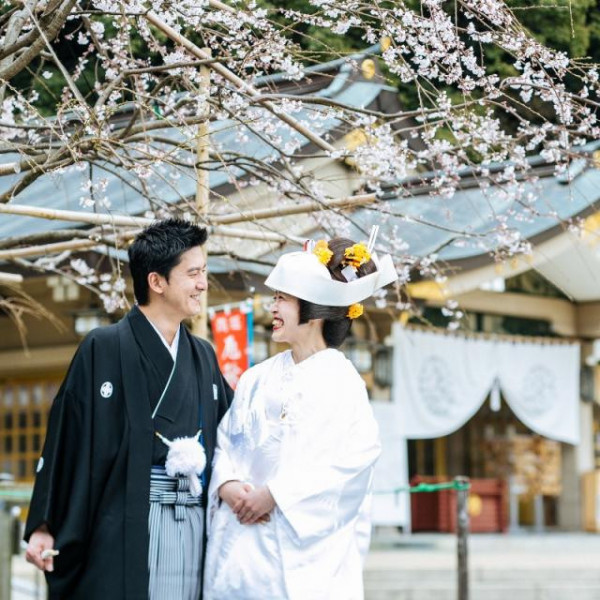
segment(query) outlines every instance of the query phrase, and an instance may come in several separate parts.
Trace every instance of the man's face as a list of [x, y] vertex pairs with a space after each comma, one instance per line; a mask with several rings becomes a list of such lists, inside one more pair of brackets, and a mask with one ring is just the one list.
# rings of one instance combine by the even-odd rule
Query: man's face
[[181, 320], [199, 315], [202, 309], [201, 300], [201, 294], [206, 291], [208, 287], [206, 261], [202, 247], [198, 246], [188, 250], [182, 254], [179, 264], [172, 269], [167, 282], [166, 278], [160, 277], [163, 292], [162, 297], [167, 309], [175, 316]]

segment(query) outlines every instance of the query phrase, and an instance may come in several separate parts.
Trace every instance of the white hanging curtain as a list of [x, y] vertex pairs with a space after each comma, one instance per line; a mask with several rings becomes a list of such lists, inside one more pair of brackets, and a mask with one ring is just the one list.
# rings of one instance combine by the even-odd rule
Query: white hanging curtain
[[502, 392], [508, 404], [520, 421], [537, 433], [549, 438], [577, 445], [580, 439], [579, 403], [580, 399], [580, 344], [549, 345], [530, 343], [499, 343], [495, 353], [498, 364], [498, 376]]
[[379, 427], [382, 446], [382, 452], [375, 466], [374, 472], [372, 518], [373, 525], [392, 526], [402, 526], [405, 532], [410, 531], [410, 498], [404, 489], [409, 485], [408, 476], [408, 464], [406, 439], [402, 436], [396, 407], [390, 402], [373, 401], [371, 404]]
[[404, 329], [400, 324], [394, 324], [394, 402], [398, 408], [403, 435], [408, 439], [434, 438], [450, 434], [466, 423], [480, 408], [493, 386], [499, 384], [506, 401], [519, 419], [532, 430], [549, 438], [573, 444], [579, 443], [579, 344], [545, 344], [487, 340]]

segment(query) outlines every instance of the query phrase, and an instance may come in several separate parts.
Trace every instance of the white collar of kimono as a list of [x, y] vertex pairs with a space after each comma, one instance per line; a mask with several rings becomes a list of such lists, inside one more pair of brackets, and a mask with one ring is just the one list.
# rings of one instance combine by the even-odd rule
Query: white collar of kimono
[[312, 303], [327, 306], [348, 306], [366, 299], [379, 289], [397, 280], [397, 274], [391, 256], [385, 254], [380, 260], [373, 252], [372, 259], [377, 267], [377, 271], [349, 282], [342, 282], [333, 280], [327, 267], [321, 263], [316, 255], [307, 251], [286, 253], [280, 257], [265, 283], [271, 289], [283, 292]]
[[172, 357], [173, 361], [176, 361], [181, 325], [177, 330], [176, 334], [173, 340], [172, 344], [169, 344], [162, 334], [152, 321], [146, 317], [148, 321], [152, 326], [167, 349]]

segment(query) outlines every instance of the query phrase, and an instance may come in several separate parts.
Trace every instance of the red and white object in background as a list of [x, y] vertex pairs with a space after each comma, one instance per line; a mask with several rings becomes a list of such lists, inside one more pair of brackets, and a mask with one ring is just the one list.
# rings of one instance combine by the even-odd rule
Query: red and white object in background
[[214, 312], [211, 317], [211, 326], [219, 365], [224, 376], [231, 387], [235, 389], [241, 375], [251, 364], [251, 353], [253, 332], [252, 321], [252, 312], [238, 307]]

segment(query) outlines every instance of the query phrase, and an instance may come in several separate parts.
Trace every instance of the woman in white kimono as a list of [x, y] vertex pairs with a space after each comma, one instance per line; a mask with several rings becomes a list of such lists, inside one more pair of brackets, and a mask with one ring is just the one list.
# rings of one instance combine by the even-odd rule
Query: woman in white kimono
[[239, 381], [232, 406], [220, 424], [208, 503], [208, 543], [204, 584], [204, 600], [358, 600], [363, 598], [362, 569], [370, 538], [370, 494], [373, 466], [380, 452], [378, 433], [363, 381], [351, 363], [337, 349], [349, 333], [351, 321], [363, 312], [359, 302], [397, 278], [390, 256], [378, 260], [364, 244], [353, 244], [351, 240], [335, 239], [328, 243], [320, 240], [313, 249], [283, 255], [265, 283], [275, 291], [273, 306], [273, 341], [288, 343], [291, 348], [246, 371]]

